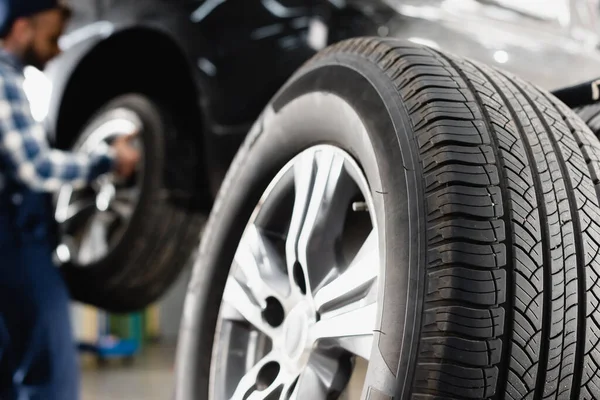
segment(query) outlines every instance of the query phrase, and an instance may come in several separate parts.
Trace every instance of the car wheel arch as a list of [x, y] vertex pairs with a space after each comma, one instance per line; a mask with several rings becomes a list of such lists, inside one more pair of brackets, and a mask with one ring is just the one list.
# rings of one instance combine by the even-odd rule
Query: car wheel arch
[[[204, 147], [206, 132], [201, 105], [208, 90], [206, 83], [196, 76], [183, 50], [169, 34], [153, 27], [134, 26], [114, 31], [109, 35], [104, 37], [97, 35], [74, 44], [49, 66], [46, 73], [50, 79], [53, 86], [46, 124], [50, 140], [59, 148], [69, 148], [73, 140], [95, 111], [115, 97], [129, 93], [138, 93], [168, 104], [185, 119], [186, 129], [198, 152], [198, 157], [204, 157]], [[208, 211], [213, 199], [195, 191], [184, 196], [200, 197], [201, 211]], [[154, 45], [151, 54], [141, 48], [148, 46], [148, 42]], [[165, 59], [176, 61], [167, 63], [152, 62]], [[205, 182], [200, 182], [198, 190], [206, 186]], [[202, 181], [210, 179], [205, 172]]]

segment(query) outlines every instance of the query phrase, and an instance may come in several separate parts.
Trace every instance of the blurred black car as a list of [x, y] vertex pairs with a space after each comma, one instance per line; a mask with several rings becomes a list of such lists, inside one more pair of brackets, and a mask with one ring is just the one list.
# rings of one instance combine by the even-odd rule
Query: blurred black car
[[[57, 218], [62, 230], [63, 243], [56, 252], [75, 299], [117, 312], [142, 308], [159, 297], [174, 280], [198, 242], [203, 223], [233, 157], [253, 123], [268, 102], [300, 66], [324, 47], [348, 38], [363, 36], [402, 38], [503, 68], [550, 91], [595, 77], [600, 70], [596, 9], [580, 11], [574, 3], [553, 1], [533, 5], [515, 1], [385, 0], [74, 0], [75, 16], [61, 42], [64, 53], [45, 70], [50, 82], [45, 100], [33, 100], [37, 115], [46, 122], [52, 140], [57, 147], [82, 149], [102, 145], [132, 125], [142, 128], [143, 167], [131, 182], [104, 181], [81, 193], [65, 187], [57, 197]], [[42, 90], [35, 71], [29, 68], [30, 90]]]
[[29, 67], [26, 84], [36, 116], [46, 122], [55, 146], [87, 151], [137, 127], [145, 160], [134, 178], [124, 183], [106, 177], [82, 192], [65, 186], [56, 197], [56, 217], [63, 236], [55, 254], [75, 299], [120, 313], [141, 308], [158, 298], [176, 278], [202, 237], [186, 299], [177, 354], [175, 399], [244, 400], [316, 400], [342, 398], [439, 400], [444, 399], [600, 399], [600, 251], [600, 106], [598, 1], [572, 0], [75, 0], [76, 16], [61, 43], [66, 52], [46, 69], [49, 82]]

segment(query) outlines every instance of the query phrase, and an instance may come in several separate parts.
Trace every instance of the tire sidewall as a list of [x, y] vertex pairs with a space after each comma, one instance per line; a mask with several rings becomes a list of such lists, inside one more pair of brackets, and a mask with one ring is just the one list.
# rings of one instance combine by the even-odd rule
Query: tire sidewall
[[321, 144], [331, 144], [344, 150], [356, 160], [366, 176], [373, 198], [379, 233], [381, 258], [378, 323], [365, 387], [374, 397], [379, 394], [404, 398], [410, 389], [417, 351], [424, 290], [425, 252], [422, 183], [415, 142], [408, 115], [392, 83], [377, 66], [358, 56], [336, 54], [335, 58], [325, 56], [301, 70], [274, 98], [254, 127], [236, 158], [221, 189], [207, 226], [187, 295], [178, 348], [176, 371], [176, 399], [206, 398], [209, 386], [208, 380], [214, 333], [222, 295], [235, 250], [252, 211], [269, 183], [285, 164], [304, 149]]

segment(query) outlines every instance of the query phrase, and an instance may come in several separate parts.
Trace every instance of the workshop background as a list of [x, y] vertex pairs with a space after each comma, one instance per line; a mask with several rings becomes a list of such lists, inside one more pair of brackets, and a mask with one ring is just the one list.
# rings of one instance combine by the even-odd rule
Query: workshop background
[[[180, 324], [187, 287], [193, 268], [195, 253], [188, 254], [180, 275], [159, 299], [138, 312], [121, 314], [104, 311], [99, 308], [74, 301], [72, 305], [73, 329], [80, 348], [83, 372], [83, 400], [161, 400], [170, 398], [173, 391], [173, 369]], [[401, 10], [411, 18], [436, 21], [438, 8], [460, 14], [457, 9], [464, 6], [475, 14], [474, 5], [480, 3], [496, 3], [502, 6], [495, 10], [494, 18], [510, 20], [507, 10], [516, 10], [516, 14], [533, 14], [537, 22], [547, 19], [557, 26], [572, 26], [575, 20], [579, 29], [567, 33], [580, 42], [598, 46], [598, 20], [590, 17], [581, 4], [598, 9], [598, 1], [574, 2], [563, 0], [528, 1], [518, 0], [495, 0], [481, 2], [468, 0], [441, 1], [427, 1], [430, 6], [419, 6], [417, 1], [405, 1], [408, 5]], [[134, 13], [122, 12], [122, 22], [111, 12], [120, 0], [70, 0], [74, 15], [67, 31], [61, 41], [64, 46], [72, 47], [105, 29], [107, 36], [111, 28], [102, 21], [110, 13], [112, 23], [126, 22], [132, 15], [152, 21], [161, 18], [156, 10], [146, 10], [144, 0], [126, 1], [126, 8], [139, 10]], [[310, 44], [289, 59], [264, 66], [282, 74], [273, 80], [267, 94], [261, 93], [260, 99], [267, 99], [291, 73], [310, 55], [323, 48], [328, 39], [324, 38], [324, 26], [316, 19], [305, 24], [298, 36]], [[48, 105], [53, 101], [52, 92], [55, 82], [38, 70], [28, 67], [26, 71], [26, 90], [31, 101], [34, 116], [43, 122], [48, 116], [54, 126], [70, 126], [64, 115], [78, 116], [76, 112], [64, 112], [62, 117], [47, 114]], [[216, 159], [215, 175], [222, 176], [234, 152], [221, 150], [220, 144], [247, 133], [252, 119], [234, 119], [230, 127], [215, 121], [215, 131], [232, 129], [221, 136], [210, 156]], [[499, 43], [522, 40], [520, 37], [498, 39], [494, 33], [482, 40], [488, 40], [491, 50], [487, 54], [490, 63], [496, 66], [511, 65], [516, 55], [526, 54], [535, 59], [538, 49], [541, 55], [545, 44], [528, 43], [529, 49], [520, 54], [518, 48], [495, 46]], [[598, 75], [596, 71], [582, 64], [573, 76], [566, 77], [555, 74], [561, 67], [556, 58], [551, 62], [543, 61], [546, 69], [527, 72], [538, 77], [538, 81], [552, 87], [556, 82], [573, 83]], [[173, 4], [184, 5], [183, 10], [198, 21], [224, 0], [174, 0]], [[248, 115], [254, 115], [256, 110], [252, 110], [252, 97], [249, 93], [247, 98], [240, 100], [239, 109], [229, 107], [230, 103], [215, 101], [216, 107], [223, 107], [214, 114], [226, 119], [237, 112], [248, 110]], [[386, 20], [378, 10], [367, 7], [372, 24], [376, 35], [385, 36], [389, 34]], [[351, 12], [338, 27], [340, 38], [357, 28]], [[197, 67], [208, 75], [215, 74], [215, 67], [207, 59], [199, 58]], [[257, 33], [262, 38], [286, 34], [276, 31], [278, 27], [269, 26]], [[212, 87], [217, 93], [221, 90], [230, 94], [237, 82], [215, 81], [223, 87]], [[438, 43], [417, 36], [409, 38], [412, 42], [435, 47]], [[455, 40], [455, 51], [470, 49], [471, 42]], [[115, 68], [128, 61], [116, 58], [102, 61]], [[284, 45], [294, 50], [294, 34], [288, 34]], [[276, 8], [277, 1], [263, 1], [284, 15], [285, 8]], [[262, 80], [256, 78], [257, 83], [248, 90], [262, 90]], [[349, 392], [357, 399], [361, 388]], [[548, 50], [541, 58], [557, 55]], [[302, 0], [290, 0], [289, 4], [301, 4]], [[568, 8], [573, 3], [578, 3], [578, 10]], [[215, 192], [214, 185], [208, 182], [209, 191]], [[153, 43], [146, 43], [151, 55]], [[57, 256], [61, 258], [63, 248], [59, 247]], [[428, 31], [429, 25], [423, 24], [423, 31]], [[332, 1], [331, 3], [345, 3], [344, 0]], [[269, 70], [264, 75], [277, 75]], [[252, 76], [245, 76], [244, 80], [253, 80]]]

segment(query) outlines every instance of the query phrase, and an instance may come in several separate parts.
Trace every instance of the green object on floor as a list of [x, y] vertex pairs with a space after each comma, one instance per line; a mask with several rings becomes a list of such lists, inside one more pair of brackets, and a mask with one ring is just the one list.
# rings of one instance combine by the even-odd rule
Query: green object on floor
[[109, 333], [121, 339], [130, 339], [135, 341], [139, 344], [140, 348], [143, 347], [144, 341], [144, 325], [143, 321], [144, 319], [142, 313], [131, 313], [133, 314], [121, 315], [112, 315], [109, 317], [110, 325]]

